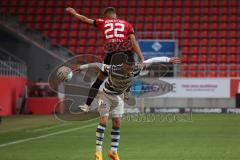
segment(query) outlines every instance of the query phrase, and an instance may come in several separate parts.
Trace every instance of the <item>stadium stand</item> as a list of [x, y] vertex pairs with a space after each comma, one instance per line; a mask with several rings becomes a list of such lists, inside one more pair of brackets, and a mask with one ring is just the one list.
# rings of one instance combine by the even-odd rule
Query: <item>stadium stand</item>
[[239, 31], [240, 25], [240, 2], [237, 0], [203, 0], [170, 0], [166, 1], [162, 0], [157, 1], [153, 0], [146, 1], [140, 0], [102, 1], [98, 3], [97, 1], [51, 0], [10, 0], [1, 0], [1, 12], [13, 15], [18, 17], [19, 21], [26, 23], [31, 27], [38, 30], [52, 41], [53, 45], [60, 44], [77, 54], [88, 53], [94, 53], [103, 54], [101, 46], [102, 43], [99, 39], [99, 34], [96, 29], [89, 28], [85, 25], [78, 22], [65, 13], [65, 7], [70, 6], [76, 8], [78, 12], [83, 14], [92, 18], [97, 18], [101, 16], [102, 9], [107, 6], [112, 6], [116, 7], [122, 19], [126, 19], [134, 25], [137, 32], [154, 31], [174, 32], [175, 36], [178, 40], [180, 49], [182, 55], [183, 63], [179, 71], [180, 76], [187, 77], [235, 77], [240, 76], [240, 69], [239, 65], [240, 59], [240, 35]]

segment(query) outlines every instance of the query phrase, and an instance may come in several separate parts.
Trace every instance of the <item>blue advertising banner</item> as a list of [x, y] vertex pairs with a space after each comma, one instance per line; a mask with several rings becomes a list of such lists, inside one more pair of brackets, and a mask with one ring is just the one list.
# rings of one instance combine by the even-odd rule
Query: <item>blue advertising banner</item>
[[139, 44], [140, 47], [144, 55], [145, 59], [146, 59], [159, 56], [165, 56], [170, 57], [175, 56], [176, 51], [177, 47], [177, 45], [176, 40], [166, 40], [150, 39], [141, 39], [143, 40], [138, 40]]

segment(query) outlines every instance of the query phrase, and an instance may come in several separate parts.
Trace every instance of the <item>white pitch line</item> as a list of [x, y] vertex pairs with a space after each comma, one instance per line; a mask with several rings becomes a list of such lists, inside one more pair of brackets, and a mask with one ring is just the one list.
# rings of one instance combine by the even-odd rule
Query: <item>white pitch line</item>
[[52, 136], [66, 133], [78, 130], [84, 129], [90, 127], [94, 126], [98, 123], [93, 123], [95, 124], [91, 124], [75, 128], [64, 130], [55, 132], [48, 134], [43, 135], [35, 137], [29, 138], [24, 139], [15, 141], [2, 144], [0, 144], [0, 148], [5, 147], [10, 145], [22, 143], [34, 140], [48, 137]]
[[34, 129], [33, 132], [44, 131], [56, 128], [68, 125], [70, 124], [63, 123], [63, 124], [54, 125], [43, 128], [45, 127], [42, 128], [36, 129]]

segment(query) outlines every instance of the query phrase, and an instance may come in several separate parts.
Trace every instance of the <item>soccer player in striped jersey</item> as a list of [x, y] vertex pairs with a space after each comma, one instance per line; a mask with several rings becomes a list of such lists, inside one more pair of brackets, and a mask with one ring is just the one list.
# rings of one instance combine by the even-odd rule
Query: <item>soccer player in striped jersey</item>
[[[109, 7], [105, 9], [103, 14], [103, 18], [96, 19], [94, 20], [86, 17], [86, 16], [78, 14], [73, 8], [67, 7], [66, 11], [82, 22], [91, 26], [95, 26], [96, 27], [104, 34], [105, 40], [104, 50], [105, 50], [104, 64], [110, 64], [111, 59], [114, 54], [120, 51], [129, 51], [129, 56], [133, 57], [137, 55], [140, 59], [142, 63], [144, 60], [143, 54], [142, 54], [139, 46], [137, 42], [134, 34], [134, 30], [131, 24], [124, 20], [118, 19], [117, 16], [115, 8], [111, 7]], [[93, 101], [94, 97], [96, 96], [101, 85], [104, 81], [108, 75], [107, 73], [102, 71], [99, 75], [95, 82], [92, 85], [91, 89], [90, 89], [88, 97], [85, 104], [78, 107], [83, 110], [85, 109], [83, 108], [88, 108], [88, 106], [90, 106]]]
[[111, 63], [111, 65], [109, 65], [98, 63], [85, 64], [80, 66], [77, 70], [74, 70], [74, 72], [78, 72], [90, 68], [96, 68], [102, 70], [100, 71], [108, 72], [108, 78], [106, 82], [105, 80], [103, 91], [98, 95], [99, 99], [99, 105], [98, 109], [100, 116], [100, 121], [96, 131], [96, 147], [95, 160], [102, 160], [102, 146], [104, 139], [104, 134], [108, 121], [111, 112], [112, 120], [111, 143], [111, 149], [109, 153], [108, 152], [109, 157], [113, 160], [119, 160], [118, 149], [120, 138], [120, 132], [121, 118], [124, 112], [124, 107], [123, 94], [133, 83], [135, 78], [140, 74], [142, 70], [146, 70], [151, 64], [156, 63], [163, 62], [177, 64], [175, 63], [180, 63], [180, 59], [176, 57], [171, 58], [165, 57], [157, 57], [146, 60], [144, 63], [136, 63], [135, 60], [127, 56], [130, 55], [126, 52], [121, 52], [113, 56]]

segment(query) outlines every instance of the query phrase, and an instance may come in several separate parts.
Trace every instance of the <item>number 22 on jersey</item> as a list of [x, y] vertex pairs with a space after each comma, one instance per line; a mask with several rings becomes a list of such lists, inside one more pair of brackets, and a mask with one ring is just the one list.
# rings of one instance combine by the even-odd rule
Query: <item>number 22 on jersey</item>
[[123, 32], [125, 28], [125, 25], [122, 23], [108, 23], [106, 24], [105, 24], [104, 28], [107, 28], [104, 33], [106, 37], [106, 39], [115, 38], [123, 38], [124, 36], [125, 35], [118, 32]]

